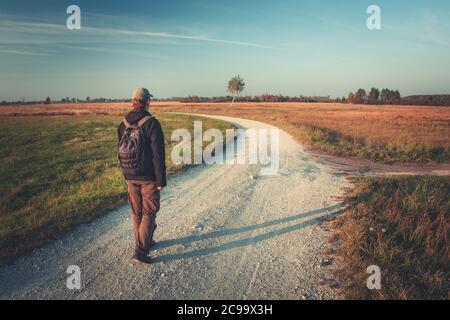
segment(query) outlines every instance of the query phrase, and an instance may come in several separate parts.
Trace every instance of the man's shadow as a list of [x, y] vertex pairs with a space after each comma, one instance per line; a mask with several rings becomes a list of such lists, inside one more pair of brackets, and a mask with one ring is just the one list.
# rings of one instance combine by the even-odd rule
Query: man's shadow
[[[252, 237], [225, 243], [218, 246], [204, 248], [188, 252], [183, 252], [165, 255], [160, 257], [155, 257], [153, 260], [154, 263], [172, 261], [209, 255], [240, 247], [251, 245], [256, 243], [288, 233], [319, 223], [327, 218], [330, 215], [324, 215], [293, 225]], [[243, 233], [282, 224], [289, 222], [315, 216], [327, 212], [334, 215], [341, 213], [345, 208], [341, 203], [333, 206], [291, 216], [266, 222], [259, 224], [230, 229], [214, 231], [210, 233], [201, 235], [196, 235], [175, 239], [167, 240], [159, 242], [155, 248], [157, 250], [176, 245], [186, 244], [226, 236]]]

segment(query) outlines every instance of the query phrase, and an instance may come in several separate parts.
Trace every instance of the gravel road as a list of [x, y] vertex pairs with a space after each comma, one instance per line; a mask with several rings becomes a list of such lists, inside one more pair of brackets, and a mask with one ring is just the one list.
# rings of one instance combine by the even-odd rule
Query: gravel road
[[[259, 176], [261, 165], [203, 165], [192, 168], [169, 180], [169, 187], [163, 192], [162, 209], [159, 214], [156, 236], [158, 243], [151, 255], [154, 262], [151, 267], [133, 264], [130, 259], [133, 252], [133, 241], [131, 214], [128, 205], [120, 208], [89, 224], [80, 226], [62, 238], [19, 259], [13, 264], [0, 269], [0, 299], [333, 299], [340, 298], [339, 293], [328, 286], [333, 265], [327, 267], [322, 252], [327, 246], [328, 232], [319, 224], [322, 220], [341, 209], [337, 200], [348, 183], [343, 175], [333, 172], [332, 168], [317, 162], [285, 132], [280, 131], [280, 170], [277, 176]], [[66, 287], [67, 269], [71, 264], [81, 268], [81, 290], [70, 290]], [[228, 121], [240, 127], [259, 129], [273, 127], [259, 122], [226, 117], [210, 117]]]

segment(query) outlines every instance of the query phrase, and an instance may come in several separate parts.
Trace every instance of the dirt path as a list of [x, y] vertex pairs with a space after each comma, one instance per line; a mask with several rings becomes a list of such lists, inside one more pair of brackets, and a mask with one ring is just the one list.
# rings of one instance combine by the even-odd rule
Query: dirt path
[[[339, 298], [339, 294], [324, 283], [331, 277], [330, 267], [320, 267], [322, 260], [321, 252], [326, 246], [327, 232], [319, 224], [322, 219], [340, 210], [337, 198], [348, 183], [342, 174], [333, 174], [334, 169], [315, 161], [286, 133], [280, 132], [280, 176], [259, 177], [260, 165], [227, 165], [199, 166], [169, 180], [170, 187], [163, 193], [162, 209], [158, 219], [159, 228], [156, 235], [158, 245], [152, 255], [154, 263], [151, 267], [133, 266], [129, 259], [133, 250], [133, 239], [129, 206], [122, 207], [90, 224], [81, 226], [63, 238], [18, 260], [14, 264], [0, 269], [0, 298], [53, 299], [242, 299], [326, 299]], [[81, 268], [82, 291], [71, 291], [66, 288], [66, 268], [74, 264]], [[260, 129], [269, 126], [258, 122], [224, 117], [213, 117], [231, 122], [241, 127]]]

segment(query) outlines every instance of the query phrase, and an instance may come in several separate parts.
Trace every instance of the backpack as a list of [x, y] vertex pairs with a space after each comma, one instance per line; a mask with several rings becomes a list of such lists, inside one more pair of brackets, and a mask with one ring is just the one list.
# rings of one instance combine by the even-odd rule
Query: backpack
[[144, 165], [144, 157], [147, 143], [146, 138], [142, 129], [143, 125], [153, 117], [147, 115], [135, 124], [129, 124], [125, 118], [124, 120], [125, 130], [119, 142], [118, 151], [118, 160], [123, 173], [126, 176], [138, 176], [143, 175]]

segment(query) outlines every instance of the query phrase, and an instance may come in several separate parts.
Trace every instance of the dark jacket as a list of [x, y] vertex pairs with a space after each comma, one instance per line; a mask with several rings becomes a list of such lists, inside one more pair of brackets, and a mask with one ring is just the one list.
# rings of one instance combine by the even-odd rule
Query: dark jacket
[[[143, 125], [142, 129], [146, 138], [148, 147], [145, 151], [145, 159], [151, 159], [150, 161], [146, 161], [144, 165], [144, 175], [140, 176], [125, 176], [125, 180], [150, 181], [156, 183], [157, 186], [164, 187], [167, 185], [166, 178], [165, 151], [165, 146], [164, 133], [158, 120], [154, 117]], [[135, 124], [145, 117], [151, 115], [150, 113], [144, 110], [132, 110], [126, 117], [127, 122], [131, 124]], [[118, 139], [120, 140], [125, 130], [125, 125], [122, 121], [118, 128]]]

